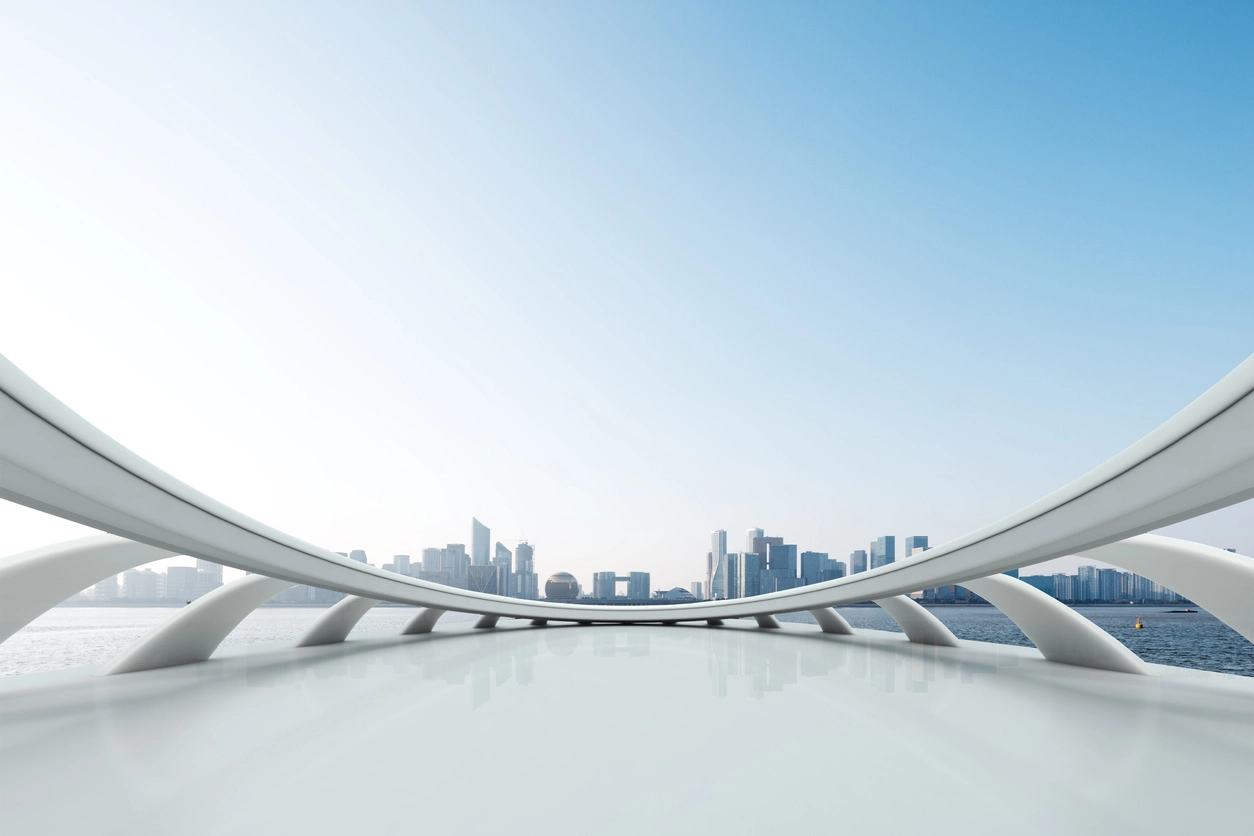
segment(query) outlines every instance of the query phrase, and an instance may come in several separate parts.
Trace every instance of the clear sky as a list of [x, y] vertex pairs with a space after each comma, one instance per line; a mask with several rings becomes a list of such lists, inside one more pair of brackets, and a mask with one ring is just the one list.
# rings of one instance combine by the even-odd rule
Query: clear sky
[[[508, 545], [531, 539], [539, 573], [650, 570], [656, 588], [702, 581], [710, 530], [724, 527], [735, 550], [748, 526], [842, 558], [881, 534], [928, 534], [935, 545], [1008, 514], [1089, 470], [1160, 424], [1254, 352], [1254, 11], [1250, 3], [330, 3], [3, 3], [0, 17], [0, 351], [100, 428], [179, 478], [262, 521], [332, 549], [366, 548], [373, 562], [468, 538], [472, 514]], [[85, 534], [80, 527], [0, 502], [0, 553]], [[1171, 532], [1254, 555], [1254, 508], [1248, 503], [1177, 526]]]

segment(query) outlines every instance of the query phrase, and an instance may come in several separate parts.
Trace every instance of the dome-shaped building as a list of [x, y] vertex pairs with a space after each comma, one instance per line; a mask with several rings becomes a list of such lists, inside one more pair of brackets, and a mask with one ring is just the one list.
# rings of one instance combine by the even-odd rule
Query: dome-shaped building
[[545, 599], [560, 601], [573, 601], [578, 597], [579, 585], [575, 577], [569, 573], [561, 572], [551, 575], [545, 585]]

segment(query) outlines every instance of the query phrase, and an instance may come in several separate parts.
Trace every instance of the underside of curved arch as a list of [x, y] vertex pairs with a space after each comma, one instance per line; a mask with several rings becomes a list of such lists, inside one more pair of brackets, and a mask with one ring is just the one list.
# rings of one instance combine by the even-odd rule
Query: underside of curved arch
[[1210, 546], [1154, 534], [1144, 534], [1094, 549], [1083, 551], [1081, 555], [1132, 571], [1168, 588], [1202, 607], [1254, 643], [1254, 559]]
[[958, 647], [957, 637], [938, 619], [915, 601], [903, 595], [874, 600], [881, 607], [896, 621], [910, 641], [916, 643], [950, 647]]
[[297, 647], [316, 646], [343, 642], [351, 631], [365, 614], [380, 602], [376, 599], [348, 596], [329, 608], [302, 636], [296, 643]]
[[1052, 597], [1022, 581], [1005, 575], [995, 575], [965, 582], [963, 586], [984, 598], [1014, 622], [1049, 661], [1135, 674], [1148, 675], [1151, 669], [1124, 645], [1092, 622]]
[[101, 534], [27, 551], [0, 561], [0, 642], [4, 641], [43, 613], [82, 590], [118, 573], [152, 561], [174, 556], [175, 552], [128, 540], [108, 534]]
[[120, 674], [203, 661], [209, 658], [223, 640], [246, 616], [271, 597], [294, 585], [289, 581], [258, 575], [250, 575], [224, 585], [182, 609], [179, 613], [147, 634], [134, 645], [100, 671], [100, 675]]

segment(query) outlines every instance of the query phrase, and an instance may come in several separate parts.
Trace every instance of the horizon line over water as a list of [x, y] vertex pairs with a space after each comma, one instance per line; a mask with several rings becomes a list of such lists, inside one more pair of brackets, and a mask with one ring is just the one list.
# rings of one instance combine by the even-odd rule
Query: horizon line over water
[[[103, 665], [168, 617], [175, 607], [91, 606], [57, 606], [30, 624], [0, 647], [0, 677]], [[1107, 605], [1072, 606], [1147, 662], [1254, 678], [1254, 646], [1218, 619], [1194, 605], [1195, 613], [1168, 612], [1184, 605]], [[1033, 645], [1005, 614], [990, 605], [950, 604], [929, 608], [959, 639], [1027, 647]], [[305, 606], [273, 606], [256, 609], [221, 644], [225, 648], [270, 642], [294, 642], [326, 608]], [[411, 616], [408, 607], [374, 608], [363, 617], [351, 638], [379, 638], [398, 633]], [[837, 607], [855, 628], [901, 633], [895, 621], [878, 606]], [[808, 612], [779, 615], [781, 622], [814, 623]], [[449, 612], [443, 621], [451, 623], [474, 621], [478, 616]], [[1138, 630], [1134, 625], [1138, 615], [1146, 627]]]

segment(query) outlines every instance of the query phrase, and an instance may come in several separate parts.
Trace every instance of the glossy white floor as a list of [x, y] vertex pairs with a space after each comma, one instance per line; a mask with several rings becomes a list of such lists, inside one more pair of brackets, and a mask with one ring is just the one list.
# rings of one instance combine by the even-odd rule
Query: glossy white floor
[[1237, 832], [1245, 825], [1254, 778], [1254, 679], [1155, 666], [1151, 678], [1046, 663], [1031, 649], [966, 642], [957, 650], [909, 644], [898, 634], [859, 631], [855, 637], [828, 636], [805, 624], [764, 631], [742, 621], [717, 628], [690, 626], [533, 626], [504, 621], [495, 631], [450, 624], [427, 636], [362, 640], [299, 650], [266, 645], [226, 651], [209, 663], [110, 677], [75, 671], [12, 678], [0, 684], [0, 829], [5, 833], [370, 833], [399, 828], [430, 833], [811, 833], [823, 830], [863, 833], [1117, 833]]

